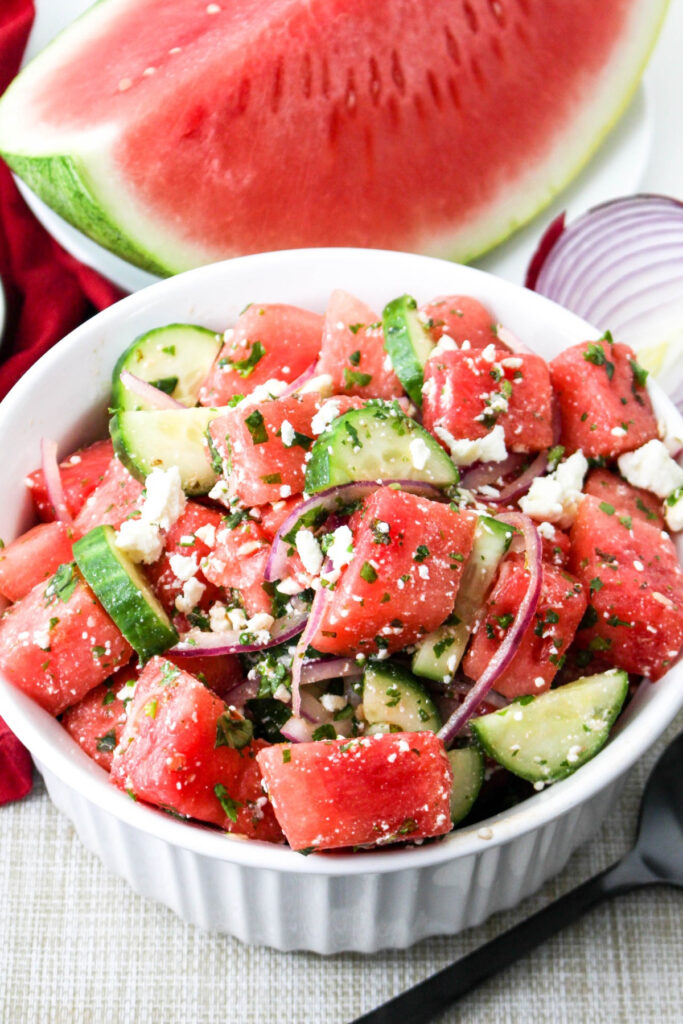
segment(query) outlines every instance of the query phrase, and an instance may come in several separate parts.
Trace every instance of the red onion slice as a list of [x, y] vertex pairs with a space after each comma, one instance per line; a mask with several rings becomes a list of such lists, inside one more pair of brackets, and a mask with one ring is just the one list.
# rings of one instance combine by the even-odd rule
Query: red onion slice
[[[316, 633], [320, 624], [330, 592], [327, 588], [320, 587], [314, 597], [309, 616], [298, 642], [294, 654], [292, 668], [292, 703], [293, 715], [298, 718], [301, 713], [301, 694], [300, 690], [305, 654], [313, 637]], [[330, 566], [327, 560], [326, 567]]]
[[128, 390], [137, 395], [149, 405], [155, 409], [185, 409], [185, 406], [160, 389], [123, 369], [120, 375], [121, 382]]
[[540, 452], [522, 474], [502, 488], [498, 496], [487, 498], [488, 502], [492, 504], [508, 504], [515, 501], [528, 492], [533, 480], [545, 473], [548, 466], [547, 452]]
[[602, 330], [610, 329], [616, 338], [637, 348], [644, 343], [666, 340], [667, 333], [683, 322], [683, 204], [674, 198], [654, 195], [637, 195], [614, 200], [593, 208], [559, 232], [555, 222], [546, 232], [528, 270], [527, 285], [586, 319]]
[[522, 531], [524, 537], [529, 581], [526, 593], [520, 604], [514, 622], [510, 625], [502, 642], [482, 674], [471, 688], [463, 701], [451, 715], [438, 734], [447, 748], [475, 712], [516, 654], [523, 636], [532, 621], [540, 595], [542, 579], [542, 545], [537, 529], [529, 517], [521, 513], [512, 512], [499, 515], [497, 519]]
[[289, 741], [294, 743], [309, 742], [313, 741], [313, 733], [317, 727], [314, 722], [309, 722], [299, 717], [291, 716], [280, 729], [281, 734]]
[[335, 658], [331, 659], [320, 659], [304, 661], [301, 673], [301, 684], [305, 685], [325, 681], [331, 679], [360, 677], [363, 673], [363, 669], [353, 658]]
[[259, 689], [259, 681], [255, 679], [246, 679], [229, 690], [223, 697], [226, 704], [243, 713], [246, 702], [251, 699], [257, 697]]
[[461, 486], [476, 493], [484, 487], [494, 486], [498, 490], [498, 494], [486, 494], [482, 496], [488, 505], [507, 505], [527, 493], [534, 479], [546, 472], [548, 464], [547, 453], [543, 452], [538, 454], [524, 471], [518, 476], [503, 485], [495, 482], [520, 466], [528, 457], [523, 454], [513, 454], [502, 463], [484, 463], [476, 467], [464, 476], [461, 482]]
[[288, 397], [295, 393], [305, 384], [315, 376], [317, 363], [313, 362], [297, 377], [296, 377], [278, 397], [283, 398]]
[[483, 486], [496, 485], [496, 481], [503, 479], [510, 474], [519, 471], [527, 456], [522, 453], [511, 453], [503, 462], [481, 462], [465, 472], [461, 477], [460, 486], [472, 491], [476, 491]]
[[499, 324], [497, 331], [497, 340], [513, 353], [518, 355], [527, 354], [533, 354], [533, 350], [523, 342], [509, 329]]
[[60, 471], [57, 459], [57, 443], [53, 440], [44, 437], [41, 441], [41, 466], [46, 486], [47, 494], [54, 511], [56, 519], [70, 526], [74, 525], [73, 520], [67, 505]]
[[216, 656], [226, 654], [253, 653], [270, 648], [293, 638], [301, 632], [305, 625], [307, 616], [303, 612], [285, 616], [274, 623], [269, 640], [262, 644], [242, 644], [239, 639], [245, 630], [231, 630], [220, 632], [196, 632], [181, 634], [177, 645], [171, 649], [172, 653], [179, 656], [192, 656], [200, 653], [204, 656]]
[[327, 489], [316, 494], [297, 505], [283, 522], [277, 532], [273, 541], [265, 572], [265, 580], [271, 582], [281, 579], [286, 570], [289, 553], [293, 545], [285, 539], [303, 516], [316, 510], [333, 512], [352, 502], [366, 497], [382, 486], [399, 486], [403, 489], [430, 499], [440, 501], [446, 500], [444, 494], [436, 485], [423, 481], [398, 480], [352, 482]]

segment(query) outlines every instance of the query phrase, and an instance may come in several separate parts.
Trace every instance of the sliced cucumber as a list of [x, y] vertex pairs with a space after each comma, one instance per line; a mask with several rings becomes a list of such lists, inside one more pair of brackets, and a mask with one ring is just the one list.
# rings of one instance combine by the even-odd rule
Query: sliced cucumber
[[352, 410], [335, 419], [330, 426], [314, 443], [306, 472], [305, 489], [309, 494], [352, 481], [392, 479], [426, 481], [442, 487], [457, 484], [459, 476], [457, 469], [445, 451], [428, 432], [403, 413], [398, 404], [374, 401], [359, 409]]
[[73, 545], [73, 555], [83, 576], [108, 614], [143, 662], [173, 646], [178, 640], [178, 635], [162, 606], [139, 569], [115, 544], [115, 531], [111, 526], [101, 525], [91, 530]]
[[110, 432], [116, 453], [132, 475], [142, 481], [156, 466], [166, 469], [176, 465], [179, 469], [183, 488], [188, 495], [199, 495], [209, 493], [219, 476], [213, 466], [205, 435], [210, 422], [226, 411], [223, 409], [196, 407], [198, 408], [143, 411], [119, 411], [110, 420]]
[[514, 533], [510, 527], [486, 515], [479, 517], [469, 558], [465, 567], [457, 595], [451, 623], [441, 626], [418, 643], [412, 662], [412, 670], [418, 675], [437, 681], [443, 681], [446, 676], [452, 676], [462, 659], [476, 615], [483, 605], [501, 560], [509, 548]]
[[596, 754], [605, 744], [612, 726], [623, 705], [628, 689], [627, 673], [614, 669], [604, 673], [582, 678], [535, 697], [529, 696], [520, 698], [502, 710], [472, 720], [471, 725], [477, 739], [486, 752], [512, 773], [532, 782], [553, 782], [568, 776]]
[[112, 405], [115, 409], [128, 410], [146, 409], [147, 405], [141, 397], [134, 394], [121, 383], [120, 376], [123, 369], [158, 387], [189, 408], [196, 405], [201, 385], [207, 376], [222, 345], [221, 336], [205, 328], [194, 325], [172, 324], [141, 334], [124, 352], [115, 365], [112, 381]]
[[453, 782], [450, 801], [451, 818], [454, 824], [460, 822], [469, 812], [480, 790], [484, 777], [484, 759], [480, 751], [474, 745], [451, 750], [447, 752], [453, 773]]
[[422, 404], [422, 389], [424, 377], [424, 366], [434, 346], [429, 332], [419, 318], [416, 300], [408, 295], [403, 295], [387, 304], [383, 312], [383, 324], [385, 339], [385, 348], [389, 355], [395, 372], [409, 397], [419, 408]]
[[365, 670], [363, 680], [363, 710], [366, 720], [371, 726], [382, 723], [390, 727], [397, 727], [401, 731], [438, 731], [442, 724], [441, 717], [434, 702], [421, 682], [405, 669], [392, 662], [369, 662]]

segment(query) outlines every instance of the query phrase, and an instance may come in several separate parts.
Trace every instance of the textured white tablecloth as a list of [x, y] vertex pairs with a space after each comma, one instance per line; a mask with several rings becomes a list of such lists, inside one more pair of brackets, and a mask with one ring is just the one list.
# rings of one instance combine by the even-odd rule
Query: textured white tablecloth
[[[0, 809], [0, 1024], [285, 1024], [343, 1024], [492, 937], [622, 856], [634, 834], [640, 792], [657, 753], [683, 726], [683, 714], [633, 773], [623, 796], [596, 839], [579, 850], [563, 873], [515, 910], [497, 915], [481, 926], [456, 937], [427, 940], [406, 951], [322, 958], [313, 954], [283, 954], [205, 933], [182, 922], [165, 908], [141, 899], [83, 848], [68, 821], [51, 806], [40, 781], [27, 801]], [[586, 917], [527, 959], [481, 987], [441, 1019], [468, 1024], [676, 1024], [683, 1022], [683, 892], [661, 887], [623, 896]]]

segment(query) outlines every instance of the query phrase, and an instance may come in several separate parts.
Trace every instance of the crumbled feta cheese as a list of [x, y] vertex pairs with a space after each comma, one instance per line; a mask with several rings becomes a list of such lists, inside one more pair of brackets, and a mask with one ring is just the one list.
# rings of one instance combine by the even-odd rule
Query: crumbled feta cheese
[[175, 604], [176, 609], [182, 613], [187, 614], [194, 609], [203, 595], [206, 589], [205, 585], [195, 577], [193, 576], [185, 581], [182, 593], [176, 597]]
[[485, 437], [477, 439], [456, 439], [444, 428], [437, 425], [434, 429], [435, 434], [445, 443], [450, 450], [453, 462], [459, 466], [467, 466], [477, 461], [487, 461], [500, 462], [505, 460], [508, 454], [505, 444], [504, 428], [500, 425], [496, 425]]
[[322, 567], [323, 559], [323, 554], [319, 544], [312, 531], [303, 529], [296, 534], [296, 548], [306, 571], [312, 575], [317, 575]]
[[333, 570], [340, 570], [351, 562], [354, 553], [353, 540], [353, 535], [350, 529], [347, 525], [342, 525], [335, 530], [332, 535], [332, 539], [327, 551], [327, 556], [331, 562]]
[[331, 422], [340, 415], [340, 410], [338, 401], [334, 400], [329, 400], [324, 402], [319, 410], [313, 417], [311, 423], [311, 429], [314, 435], [318, 435], [323, 433]]
[[152, 564], [160, 558], [163, 551], [163, 539], [157, 526], [142, 519], [130, 519], [123, 522], [116, 534], [115, 541], [116, 547], [125, 552], [132, 561], [139, 563]]
[[583, 480], [588, 468], [588, 462], [580, 449], [558, 465], [554, 472], [534, 480], [527, 494], [518, 501], [523, 512], [534, 519], [554, 523], [565, 529], [571, 526], [583, 497], [582, 490]]
[[214, 546], [216, 538], [216, 527], [212, 524], [207, 524], [195, 530], [195, 537], [207, 546], [210, 547]]
[[247, 618], [245, 612], [240, 608], [230, 608], [225, 610], [225, 614], [229, 622], [232, 629], [237, 630], [244, 629], [247, 624]]
[[293, 445], [295, 438], [295, 430], [289, 421], [286, 419], [282, 421], [280, 428], [280, 434], [283, 445], [288, 448]]
[[246, 629], [251, 632], [259, 633], [263, 631], [269, 632], [275, 620], [273, 616], [267, 613], [260, 612], [262, 613], [257, 613], [248, 620], [246, 624]]
[[285, 499], [291, 496], [292, 490], [290, 485], [281, 485], [279, 492], [281, 498]]
[[248, 405], [259, 404], [280, 396], [289, 386], [286, 382], [275, 379], [271, 379], [259, 385], [249, 394], [243, 400], [243, 404]]
[[210, 627], [212, 631], [217, 633], [224, 632], [232, 628], [231, 624], [227, 616], [227, 609], [225, 604], [221, 602], [215, 602], [209, 610], [209, 617]]
[[186, 505], [186, 498], [182, 488], [181, 476], [178, 467], [172, 466], [165, 470], [157, 467], [145, 479], [146, 496], [141, 511], [142, 519], [155, 524], [164, 530], [168, 530], [182, 514]]
[[347, 699], [343, 696], [326, 693], [320, 696], [320, 701], [326, 711], [333, 713], [342, 709], [348, 704]]
[[429, 354], [429, 359], [436, 358], [446, 352], [453, 351], [457, 351], [458, 347], [455, 341], [448, 335], [444, 333], [441, 337], [436, 345]]
[[417, 437], [411, 440], [409, 447], [410, 456], [413, 467], [419, 470], [423, 470], [430, 456], [430, 449], [422, 437]]
[[196, 574], [198, 567], [197, 556], [194, 554], [188, 557], [178, 554], [172, 554], [169, 559], [170, 568], [177, 579], [184, 582], [187, 581]]
[[[677, 532], [683, 530], [683, 491], [678, 496], [675, 502], [671, 505], [665, 504], [665, 518], [669, 529], [673, 532]], [[672, 494], [672, 500], [676, 496]]]
[[482, 359], [489, 363], [493, 363], [496, 357], [496, 351], [495, 347], [493, 343], [491, 343], [482, 350], [480, 354]]
[[274, 692], [273, 697], [283, 703], [291, 703], [291, 692], [284, 683], [280, 683]]
[[664, 443], [658, 440], [652, 440], [634, 451], [623, 454], [618, 459], [619, 470], [629, 483], [636, 487], [647, 489], [661, 498], [665, 498], [675, 490], [683, 485], [683, 470], [669, 454]]
[[288, 596], [293, 596], [302, 592], [306, 587], [294, 578], [290, 576], [277, 583], [276, 588], [279, 592]]
[[540, 522], [537, 528], [540, 535], [545, 538], [552, 541], [555, 536], [555, 528], [551, 522]]
[[213, 500], [221, 502], [227, 505], [228, 503], [228, 498], [229, 490], [227, 482], [223, 479], [219, 479], [209, 493], [208, 497]]

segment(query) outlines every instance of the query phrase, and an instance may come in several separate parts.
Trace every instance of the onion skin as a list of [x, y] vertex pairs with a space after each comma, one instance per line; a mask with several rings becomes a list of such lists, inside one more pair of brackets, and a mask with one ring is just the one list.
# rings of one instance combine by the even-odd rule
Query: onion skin
[[524, 285], [531, 290], [535, 290], [540, 271], [555, 243], [565, 229], [566, 214], [563, 210], [550, 224], [544, 233], [534, 253], [527, 269]]
[[144, 400], [155, 409], [185, 409], [185, 406], [160, 389], [125, 370], [120, 373], [121, 383], [130, 391]]
[[73, 526], [73, 520], [67, 505], [57, 458], [57, 443], [53, 440], [44, 437], [41, 441], [41, 466], [44, 477], [49, 500], [54, 510], [56, 519], [64, 523], [69, 527]]
[[542, 578], [542, 544], [537, 529], [529, 517], [521, 513], [511, 512], [496, 516], [500, 521], [521, 530], [524, 534], [527, 564], [529, 569], [529, 583], [526, 593], [519, 606], [515, 620], [510, 626], [502, 643], [482, 674], [469, 691], [462, 702], [437, 734], [448, 748], [481, 704], [514, 657], [524, 634], [532, 621], [540, 597]]

